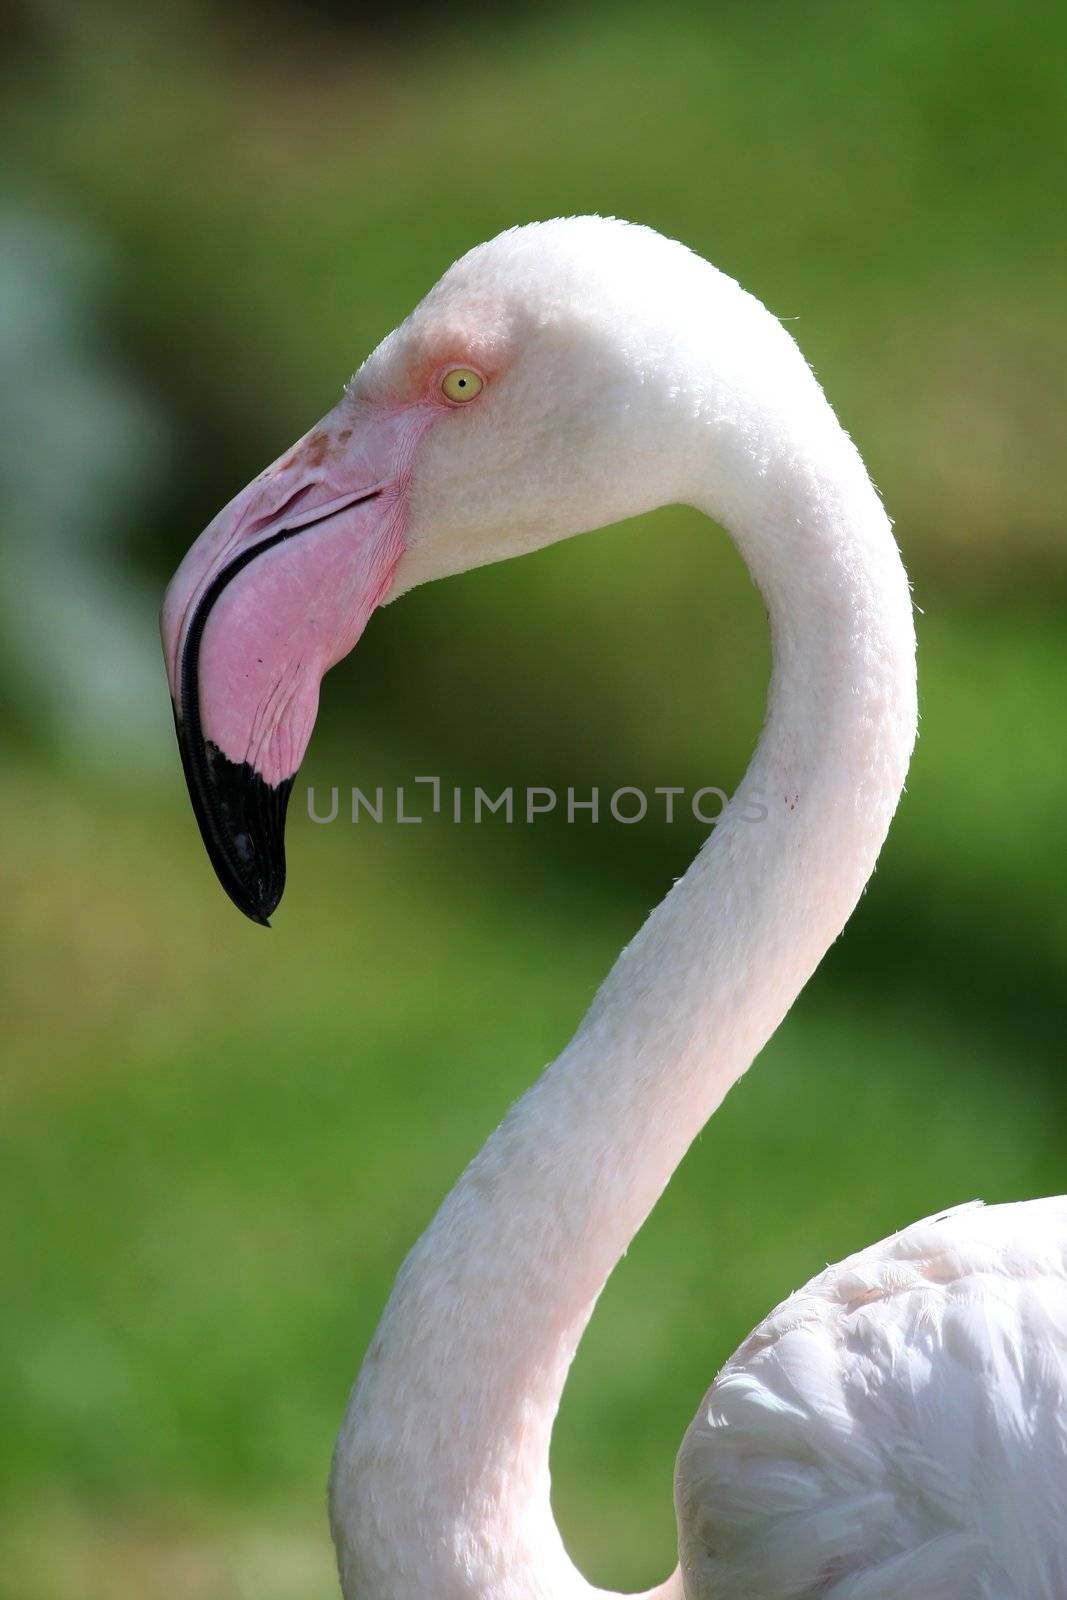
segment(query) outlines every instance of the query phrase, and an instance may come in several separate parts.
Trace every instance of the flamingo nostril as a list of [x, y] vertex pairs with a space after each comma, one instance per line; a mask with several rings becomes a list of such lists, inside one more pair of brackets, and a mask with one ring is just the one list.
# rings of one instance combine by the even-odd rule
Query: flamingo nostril
[[252, 520], [242, 531], [244, 537], [253, 537], [265, 528], [296, 509], [316, 485], [312, 483], [304, 483], [296, 489], [280, 504]]

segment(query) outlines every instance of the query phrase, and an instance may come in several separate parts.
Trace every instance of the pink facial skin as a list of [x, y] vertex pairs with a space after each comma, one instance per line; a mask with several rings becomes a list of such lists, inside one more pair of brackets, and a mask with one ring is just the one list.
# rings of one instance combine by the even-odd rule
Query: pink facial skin
[[226, 892], [251, 919], [266, 924], [285, 887], [284, 819], [291, 783], [311, 736], [323, 674], [355, 646], [373, 610], [388, 596], [404, 544], [411, 465], [419, 440], [448, 406], [427, 396], [407, 406], [383, 407], [348, 397], [289, 452], [236, 497], [192, 546], [166, 592], [161, 619], [162, 639], [182, 758], [193, 806], [212, 863]]

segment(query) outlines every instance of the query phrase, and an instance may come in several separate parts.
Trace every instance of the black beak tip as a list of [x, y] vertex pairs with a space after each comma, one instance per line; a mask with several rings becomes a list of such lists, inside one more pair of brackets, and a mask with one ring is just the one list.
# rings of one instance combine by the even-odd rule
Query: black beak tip
[[285, 816], [294, 778], [270, 786], [248, 762], [232, 763], [212, 741], [205, 740], [176, 714], [178, 741], [191, 801], [207, 852], [221, 885], [234, 904], [253, 922], [266, 928], [284, 893], [286, 869], [284, 843]]
[[275, 891], [265, 891], [261, 888], [250, 888], [241, 883], [226, 881], [216, 866], [222, 885], [235, 905], [249, 920], [258, 925], [267, 928], [271, 927], [270, 917], [276, 909], [282, 895], [281, 887]]

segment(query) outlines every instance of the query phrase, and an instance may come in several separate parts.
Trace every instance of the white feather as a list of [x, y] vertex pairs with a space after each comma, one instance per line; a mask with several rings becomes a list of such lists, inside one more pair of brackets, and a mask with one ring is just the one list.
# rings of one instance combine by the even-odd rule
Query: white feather
[[[772, 1600], [823, 1594], [842, 1600], [871, 1596], [1023, 1596], [1036, 1600], [1067, 1596], [1067, 1199], [984, 1208], [968, 1207], [925, 1220], [822, 1273], [771, 1313], [720, 1373], [682, 1443], [675, 1484], [687, 1595]], [[784, 1552], [779, 1570], [767, 1564], [776, 1551]]]

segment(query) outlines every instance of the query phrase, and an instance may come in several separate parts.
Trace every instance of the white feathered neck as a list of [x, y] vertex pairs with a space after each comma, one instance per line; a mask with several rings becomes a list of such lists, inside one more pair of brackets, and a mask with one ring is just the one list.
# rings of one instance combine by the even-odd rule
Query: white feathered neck
[[[345, 1596], [369, 1600], [574, 1600], [594, 1594], [564, 1553], [548, 1501], [550, 1432], [570, 1362], [602, 1287], [693, 1138], [775, 1029], [846, 920], [871, 873], [902, 787], [915, 732], [914, 636], [908, 587], [885, 513], [858, 456], [789, 337], [757, 302], [716, 273], [713, 293], [728, 300], [727, 334], [715, 350], [680, 323], [655, 356], [661, 388], [684, 400], [660, 415], [650, 444], [675, 477], [653, 497], [688, 501], [727, 526], [765, 599], [772, 629], [773, 669], [765, 728], [737, 796], [692, 865], [619, 958], [573, 1040], [489, 1138], [405, 1262], [351, 1398], [335, 1457], [331, 1510]], [[757, 825], [739, 815], [745, 798], [760, 798], [769, 816]]]

